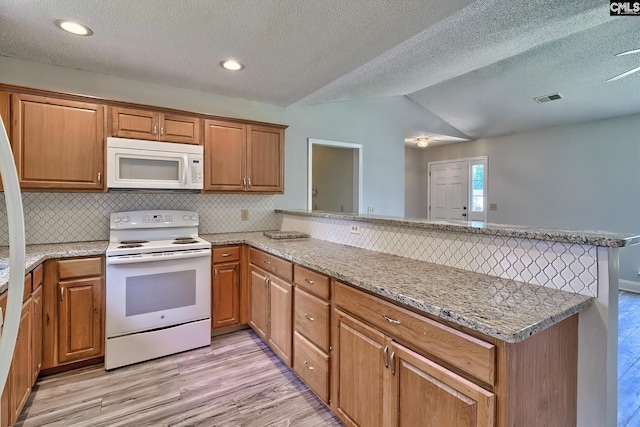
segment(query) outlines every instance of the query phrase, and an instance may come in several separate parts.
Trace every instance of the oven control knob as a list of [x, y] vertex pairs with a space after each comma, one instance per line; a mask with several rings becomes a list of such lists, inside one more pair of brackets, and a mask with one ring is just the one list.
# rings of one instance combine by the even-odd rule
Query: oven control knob
[[193, 215], [189, 218], [193, 221], [195, 221], [197, 219], [195, 215]]
[[124, 222], [128, 222], [130, 221], [130, 217], [126, 216], [122, 218], [123, 223]]
[[121, 219], [119, 216], [117, 216], [113, 218], [113, 222], [117, 224], [118, 223], [120, 223]]
[[183, 218], [183, 220], [189, 220], [189, 216], [188, 215], [184, 215]]

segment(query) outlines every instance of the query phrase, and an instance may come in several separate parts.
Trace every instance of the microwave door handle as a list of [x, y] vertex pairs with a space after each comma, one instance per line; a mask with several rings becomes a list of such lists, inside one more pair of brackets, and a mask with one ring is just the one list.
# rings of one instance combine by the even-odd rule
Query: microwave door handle
[[183, 157], [183, 173], [182, 184], [183, 182], [182, 188], [189, 188], [188, 174], [189, 166], [189, 157], [186, 153]]

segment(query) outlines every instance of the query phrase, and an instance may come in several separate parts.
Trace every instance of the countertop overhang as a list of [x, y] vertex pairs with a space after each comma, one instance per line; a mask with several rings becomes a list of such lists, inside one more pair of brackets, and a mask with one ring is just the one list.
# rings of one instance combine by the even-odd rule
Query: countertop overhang
[[322, 211], [292, 210], [276, 209], [276, 213], [290, 215], [334, 219], [388, 225], [393, 225], [442, 231], [478, 234], [550, 241], [606, 247], [624, 247], [640, 244], [640, 235], [628, 233], [619, 233], [603, 231], [576, 230], [564, 229], [555, 229], [525, 226], [496, 224], [471, 221], [440, 221], [417, 218], [408, 218], [326, 212]]
[[[310, 238], [290, 240], [276, 240], [265, 237], [261, 232], [237, 233], [200, 235], [215, 245], [246, 244], [348, 283], [354, 286], [416, 310], [468, 328], [477, 332], [510, 343], [517, 343], [589, 307], [594, 298], [568, 292], [464, 270]], [[108, 245], [105, 241], [56, 244], [27, 245], [25, 266], [27, 273], [47, 259], [99, 255], [104, 254]], [[6, 291], [8, 279], [8, 268], [0, 270], [0, 294]], [[8, 260], [8, 248], [0, 248], [0, 265], [5, 265]]]

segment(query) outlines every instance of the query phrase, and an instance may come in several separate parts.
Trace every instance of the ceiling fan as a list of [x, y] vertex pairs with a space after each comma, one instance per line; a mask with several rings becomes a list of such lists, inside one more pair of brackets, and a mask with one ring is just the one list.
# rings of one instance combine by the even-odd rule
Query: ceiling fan
[[[610, 78], [606, 80], [608, 82], [615, 81], [640, 71], [640, 66], [637, 67], [620, 74]], [[631, 54], [640, 53], [640, 49], [634, 49], [628, 51], [622, 52], [615, 55], [615, 57], [618, 57], [627, 55]]]

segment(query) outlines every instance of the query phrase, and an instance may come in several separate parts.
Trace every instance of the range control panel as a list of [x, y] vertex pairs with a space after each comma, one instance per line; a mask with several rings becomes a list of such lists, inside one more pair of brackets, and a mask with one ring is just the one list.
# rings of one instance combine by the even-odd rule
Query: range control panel
[[199, 224], [199, 217], [197, 212], [189, 211], [132, 211], [128, 212], [113, 213], [110, 217], [110, 229], [143, 228], [176, 227], [197, 227]]

